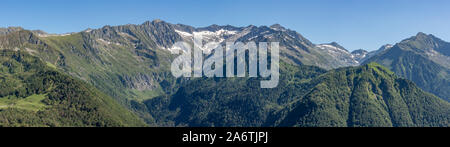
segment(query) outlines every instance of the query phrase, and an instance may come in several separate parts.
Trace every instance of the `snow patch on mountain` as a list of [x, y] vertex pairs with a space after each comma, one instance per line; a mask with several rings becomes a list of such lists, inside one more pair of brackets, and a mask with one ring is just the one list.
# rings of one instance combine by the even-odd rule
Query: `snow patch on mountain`
[[194, 34], [190, 33], [178, 30], [176, 30], [174, 31], [180, 35], [180, 36], [185, 37], [192, 37], [193, 35]]
[[345, 65], [351, 66], [355, 66], [359, 65], [359, 61], [355, 59], [357, 57], [353, 54], [352, 54], [347, 50], [336, 43], [332, 42], [334, 43], [322, 44], [316, 45], [317, 48], [321, 49], [321, 51], [325, 52], [336, 60], [336, 62], [340, 62]]
[[326, 50], [330, 50], [335, 52], [350, 53], [346, 50], [332, 45], [326, 44], [321, 44], [316, 46], [319, 47], [321, 49]]

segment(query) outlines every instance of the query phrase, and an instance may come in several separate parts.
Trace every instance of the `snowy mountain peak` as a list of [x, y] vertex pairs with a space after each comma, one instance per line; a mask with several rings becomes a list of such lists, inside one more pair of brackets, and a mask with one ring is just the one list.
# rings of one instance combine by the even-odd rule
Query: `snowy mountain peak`
[[377, 50], [382, 51], [392, 48], [394, 46], [391, 44], [388, 44], [384, 45]]
[[359, 50], [355, 50], [352, 52], [350, 53], [354, 56], [353, 57], [356, 61], [360, 62], [366, 58], [369, 54], [369, 52], [363, 49], [357, 49]]
[[337, 62], [339, 62], [345, 65], [352, 66], [354, 66], [359, 65], [359, 61], [355, 58], [359, 58], [359, 56], [357, 57], [351, 53], [343, 47], [337, 43], [335, 42], [331, 42], [333, 43], [321, 44], [315, 46], [320, 49], [324, 52], [333, 57], [336, 61]]
[[277, 31], [286, 31], [286, 29], [282, 26], [279, 24], [273, 24], [275, 25], [271, 25], [270, 28]]
[[320, 48], [320, 49], [329, 50], [335, 50], [335, 51], [348, 53], [350, 54], [348, 50], [347, 50], [343, 47], [337, 43], [335, 42], [331, 42], [333, 43], [320, 44], [316, 46]]
[[422, 32], [418, 32], [416, 36], [417, 37], [424, 37], [429, 36], [427, 34]]
[[350, 53], [355, 54], [364, 54], [369, 52], [363, 49], [358, 49], [353, 51]]

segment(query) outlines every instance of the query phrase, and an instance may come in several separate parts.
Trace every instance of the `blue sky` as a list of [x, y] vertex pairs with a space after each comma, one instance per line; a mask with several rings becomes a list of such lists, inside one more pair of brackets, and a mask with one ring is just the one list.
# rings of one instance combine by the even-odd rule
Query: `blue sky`
[[450, 41], [450, 0], [309, 0], [305, 1], [299, 0], [186, 0], [60, 0], [2, 0], [0, 7], [0, 27], [19, 26], [29, 29], [40, 29], [50, 33], [78, 32], [90, 28], [99, 28], [105, 25], [140, 24], [147, 20], [160, 19], [172, 23], [180, 23], [200, 27], [215, 24], [224, 25], [247, 26], [251, 24], [258, 26], [278, 23], [290, 29], [297, 31], [314, 43], [325, 43], [335, 41], [350, 50], [362, 48], [369, 50], [374, 50], [387, 43], [396, 43], [419, 32], [430, 33], [446, 41]]

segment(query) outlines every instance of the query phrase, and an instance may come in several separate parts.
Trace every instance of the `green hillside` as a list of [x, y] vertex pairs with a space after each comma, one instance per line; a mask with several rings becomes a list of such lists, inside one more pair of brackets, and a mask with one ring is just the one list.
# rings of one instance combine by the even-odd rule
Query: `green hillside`
[[117, 103], [113, 99], [91, 86], [79, 80], [73, 78], [57, 71], [53, 68], [48, 66], [39, 59], [21, 51], [0, 50], [0, 126], [145, 126], [142, 120]]
[[[149, 123], [153, 121], [152, 117], [145, 114], [134, 109], [132, 104], [139, 103], [144, 100], [152, 98], [171, 91], [173, 86], [177, 83], [171, 74], [168, 66], [173, 56], [169, 52], [161, 50], [156, 50], [154, 43], [149, 36], [144, 35], [141, 28], [136, 28], [137, 26], [124, 26], [115, 28], [107, 27], [90, 32], [83, 32], [62, 36], [39, 36], [31, 31], [21, 30], [0, 36], [0, 48], [17, 49], [21, 49], [41, 59], [51, 66], [73, 77], [78, 78], [94, 86], [104, 93], [110, 96], [124, 106], [135, 112]], [[123, 36], [117, 30], [127, 29], [137, 36]], [[153, 24], [146, 24], [147, 27]]]
[[358, 67], [338, 69], [325, 74], [312, 81], [317, 84], [308, 94], [283, 110], [275, 113], [274, 117], [280, 119], [276, 122], [276, 126], [345, 126], [354, 127], [363, 126], [388, 127], [393, 126], [397, 127], [426, 126], [450, 126], [450, 104], [431, 94], [425, 92], [415, 86], [415, 84], [405, 79], [397, 78], [392, 72], [380, 65], [375, 63], [370, 64]]
[[382, 126], [386, 127], [393, 126], [449, 126], [450, 112], [450, 104], [431, 94], [424, 92], [407, 80], [396, 77], [391, 71], [375, 63], [359, 67], [343, 68], [326, 72], [318, 68], [304, 66], [296, 67], [282, 64], [282, 69], [280, 85], [273, 89], [260, 89], [259, 84], [260, 79], [197, 79], [189, 82], [180, 88], [178, 92], [170, 96], [154, 98], [145, 102], [150, 113], [158, 120], [158, 125], [173, 126], [303, 126]]

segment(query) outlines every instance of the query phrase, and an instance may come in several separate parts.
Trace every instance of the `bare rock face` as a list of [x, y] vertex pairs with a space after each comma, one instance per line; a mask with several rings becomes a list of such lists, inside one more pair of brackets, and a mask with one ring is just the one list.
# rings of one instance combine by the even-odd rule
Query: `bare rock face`
[[133, 89], [140, 91], [149, 90], [155, 90], [153, 89], [157, 88], [157, 84], [151, 76], [144, 74], [137, 74], [139, 75], [131, 76], [127, 75], [119, 76], [124, 86], [128, 88]]
[[0, 28], [0, 35], [4, 35], [9, 34], [9, 33], [19, 31], [24, 29], [20, 27], [9, 27], [7, 28]]

